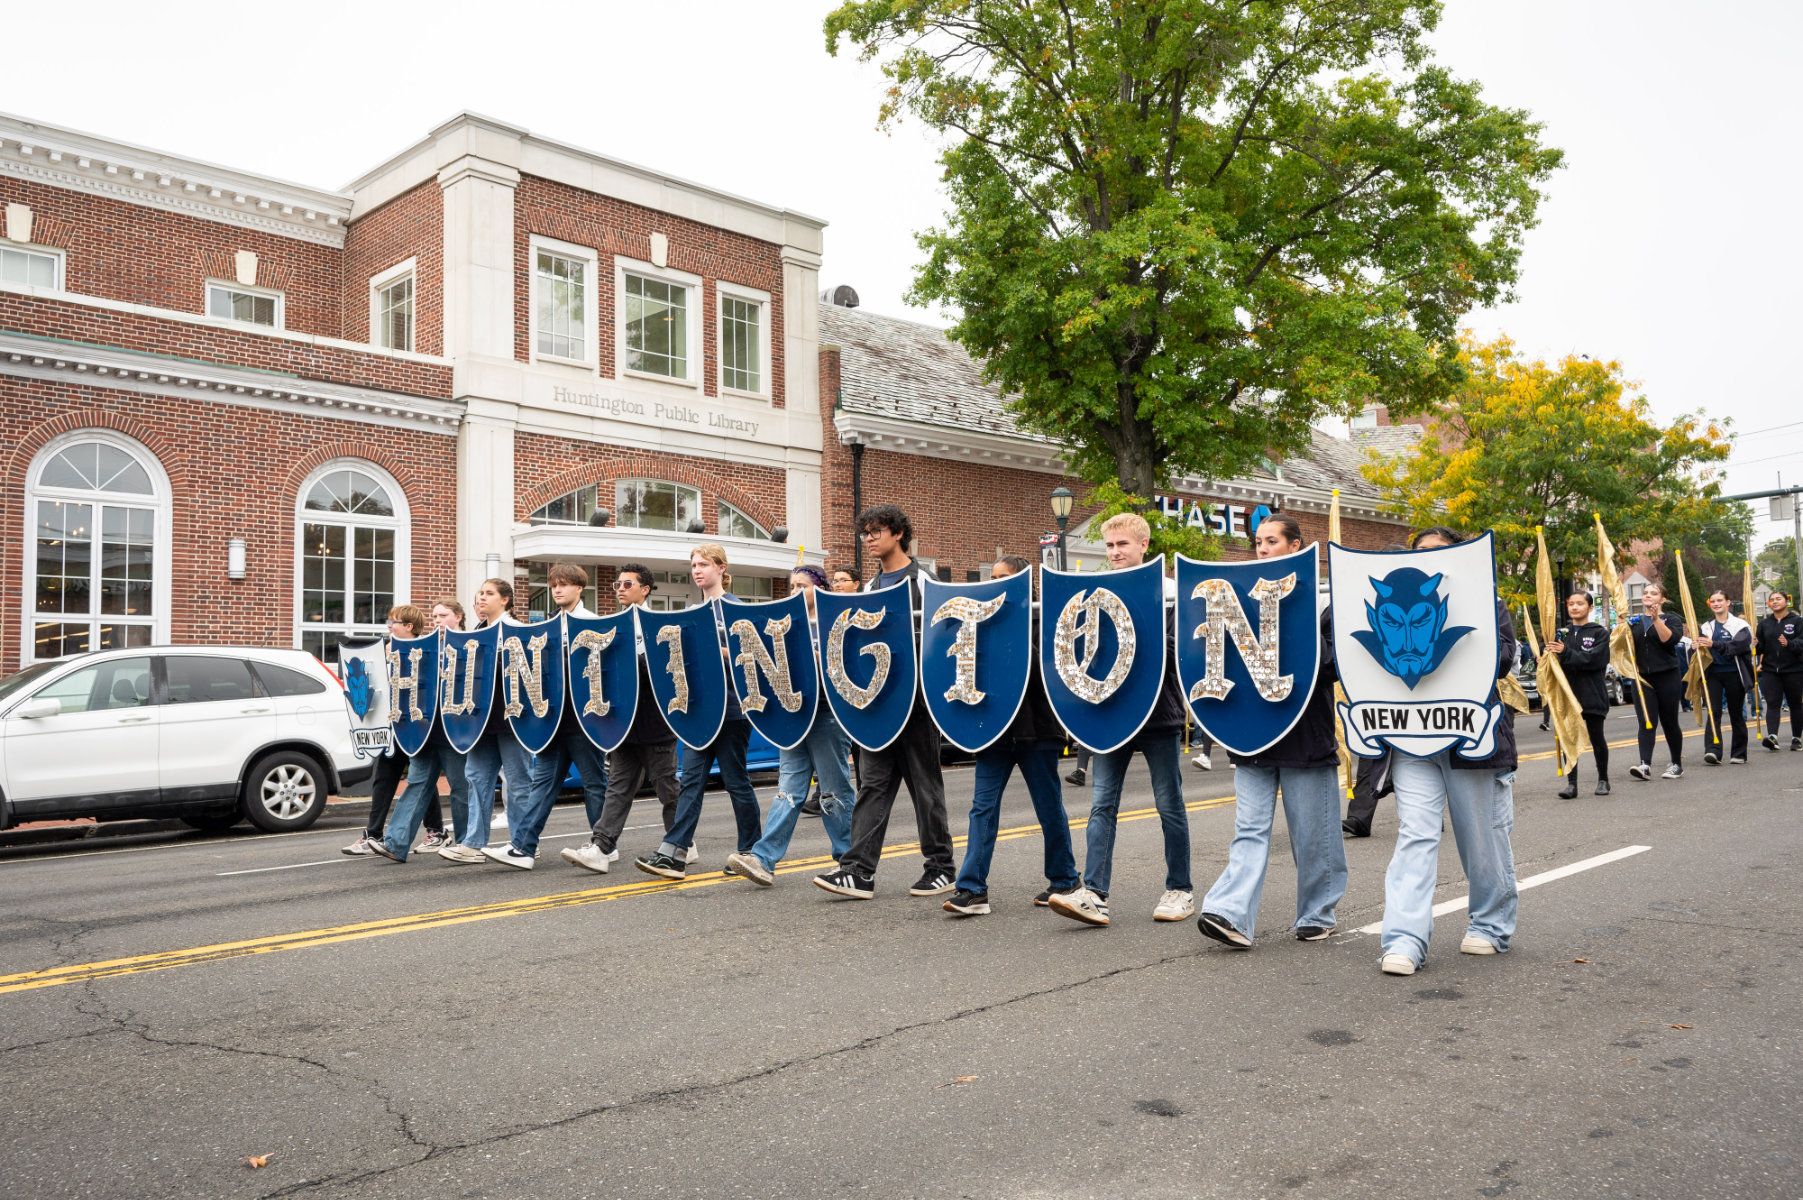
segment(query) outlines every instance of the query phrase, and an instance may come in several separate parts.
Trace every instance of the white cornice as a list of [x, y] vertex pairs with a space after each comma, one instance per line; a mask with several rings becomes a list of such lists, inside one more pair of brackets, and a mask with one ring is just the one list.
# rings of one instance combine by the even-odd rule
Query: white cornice
[[[570, 525], [515, 525], [512, 557], [548, 561], [637, 561], [653, 568], [686, 569], [697, 534], [625, 528]], [[792, 545], [772, 541], [709, 535], [726, 550], [733, 574], [786, 578], [794, 568], [798, 552]], [[804, 551], [802, 560], [817, 566], [825, 567], [825, 551]]]
[[264, 371], [203, 363], [0, 332], [0, 376], [46, 380], [309, 415], [455, 436], [462, 420], [464, 406], [456, 401], [426, 399], [387, 391], [311, 381]]
[[245, 172], [7, 114], [0, 114], [0, 174], [122, 201], [340, 248], [351, 213], [351, 196]]

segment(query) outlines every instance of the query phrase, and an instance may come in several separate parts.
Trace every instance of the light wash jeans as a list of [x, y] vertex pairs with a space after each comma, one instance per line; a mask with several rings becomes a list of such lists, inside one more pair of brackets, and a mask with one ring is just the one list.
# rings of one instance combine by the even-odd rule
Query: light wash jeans
[[1086, 858], [1083, 884], [1102, 896], [1108, 895], [1120, 795], [1126, 771], [1136, 750], [1144, 755], [1151, 775], [1155, 804], [1163, 830], [1167, 890], [1191, 891], [1189, 828], [1182, 793], [1180, 733], [1174, 730], [1168, 733], [1144, 734], [1114, 752], [1094, 755], [1092, 806], [1086, 830]]
[[1292, 857], [1298, 873], [1295, 927], [1333, 928], [1336, 924], [1335, 908], [1346, 891], [1348, 873], [1339, 817], [1339, 790], [1336, 767], [1282, 767], [1239, 765], [1235, 772], [1236, 818], [1227, 867], [1208, 892], [1200, 910], [1221, 917], [1249, 938], [1253, 937], [1269, 858], [1276, 805], [1280, 791]]
[[965, 856], [956, 881], [957, 889], [979, 895], [987, 895], [987, 882], [999, 829], [1000, 799], [1017, 765], [1020, 770], [1042, 832], [1045, 877], [1055, 891], [1069, 891], [1078, 884], [1069, 825], [1057, 771], [1061, 741], [1017, 742], [1006, 736], [977, 755]]
[[572, 713], [565, 711], [561, 726], [550, 744], [534, 758], [531, 769], [530, 787], [517, 804], [510, 786], [507, 805], [512, 847], [525, 856], [535, 856], [539, 839], [552, 811], [557, 795], [573, 763], [577, 769], [590, 822], [598, 818], [604, 804], [607, 780], [604, 755], [588, 739], [575, 722]]
[[823, 700], [808, 736], [795, 747], [780, 752], [778, 789], [763, 825], [763, 835], [750, 852], [771, 872], [787, 851], [812, 779], [819, 778], [821, 815], [835, 861], [849, 851], [851, 816], [857, 796], [847, 776], [849, 741]]
[[532, 759], [504, 722], [488, 731], [466, 755], [466, 776], [468, 784], [468, 818], [459, 844], [479, 850], [488, 844], [492, 810], [492, 801], [497, 779], [504, 777], [510, 809], [516, 796], [530, 796]]
[[1470, 895], [1468, 932], [1484, 938], [1506, 953], [1516, 926], [1518, 892], [1510, 836], [1513, 822], [1512, 771], [1453, 769], [1450, 749], [1424, 759], [1397, 754], [1393, 774], [1399, 821], [1398, 842], [1386, 875], [1386, 899], [1381, 937], [1382, 952], [1406, 955], [1419, 966], [1425, 961], [1433, 926], [1432, 911], [1437, 874], [1442, 812], [1448, 812]]
[[442, 773], [450, 784], [449, 806], [453, 820], [454, 835], [459, 842], [468, 835], [469, 809], [465, 756], [456, 751], [439, 735], [434, 735], [409, 764], [406, 789], [391, 811], [384, 840], [387, 848], [404, 862], [420, 827], [428, 797], [437, 794], [437, 782]]

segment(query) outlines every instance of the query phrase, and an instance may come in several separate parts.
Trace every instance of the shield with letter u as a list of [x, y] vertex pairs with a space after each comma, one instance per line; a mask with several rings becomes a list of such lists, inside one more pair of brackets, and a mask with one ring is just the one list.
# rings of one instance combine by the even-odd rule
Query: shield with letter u
[[1063, 572], [1041, 568], [1042, 608], [1039, 655], [1048, 698], [1056, 715], [1073, 737], [1096, 753], [1107, 753], [1127, 743], [1139, 732], [1154, 710], [1163, 682], [1166, 654], [1163, 559], [1157, 555], [1150, 561], [1126, 570], [1099, 572]]
[[631, 726], [639, 699], [636, 640], [637, 632], [631, 609], [605, 617], [589, 618], [565, 617], [567, 632], [567, 678], [572, 709], [583, 734], [602, 751], [609, 752], [620, 746]]
[[565, 699], [565, 630], [563, 613], [544, 621], [524, 625], [501, 624], [500, 701], [516, 738], [531, 754], [538, 754], [551, 744], [559, 726]]
[[440, 719], [448, 741], [460, 753], [467, 753], [480, 739], [490, 717], [495, 697], [502, 625], [494, 624], [473, 632], [445, 631], [442, 658]]
[[697, 751], [711, 744], [718, 735], [725, 717], [728, 684], [714, 602], [674, 612], [656, 612], [640, 608], [634, 610], [641, 634], [653, 699], [659, 712], [678, 739]]
[[912, 712], [918, 674], [911, 585], [906, 579], [889, 587], [869, 592], [838, 594], [815, 590], [820, 635], [821, 691], [835, 717], [851, 740], [871, 752], [884, 749], [900, 735]]
[[1028, 685], [1032, 655], [1031, 570], [1000, 579], [956, 585], [922, 577], [923, 615], [920, 637], [921, 692], [929, 713], [947, 740], [973, 754], [987, 748], [1006, 732], [1018, 712]]
[[1248, 757], [1269, 748], [1293, 729], [1312, 697], [1320, 661], [1321, 636], [1317, 595], [1318, 547], [1312, 544], [1296, 554], [1245, 562], [1205, 562], [1177, 556], [1176, 661], [1179, 679], [1192, 715], [1209, 736], [1232, 753]]
[[819, 680], [805, 595], [798, 591], [783, 600], [758, 604], [723, 605], [721, 611], [727, 632], [732, 682], [742, 711], [754, 728], [779, 749], [789, 749], [801, 743], [811, 729], [818, 701]]
[[388, 714], [398, 748], [410, 757], [419, 753], [429, 737], [436, 718], [440, 694], [441, 630], [419, 638], [390, 640], [386, 656], [389, 705]]

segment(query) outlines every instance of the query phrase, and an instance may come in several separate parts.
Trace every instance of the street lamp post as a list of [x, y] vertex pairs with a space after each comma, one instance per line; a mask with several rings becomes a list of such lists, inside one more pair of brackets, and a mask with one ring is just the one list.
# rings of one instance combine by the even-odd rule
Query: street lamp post
[[1067, 570], [1066, 555], [1066, 531], [1074, 500], [1073, 493], [1063, 486], [1059, 486], [1050, 493], [1051, 509], [1057, 525], [1058, 533], [1057, 549], [1058, 553], [1058, 568], [1062, 571]]

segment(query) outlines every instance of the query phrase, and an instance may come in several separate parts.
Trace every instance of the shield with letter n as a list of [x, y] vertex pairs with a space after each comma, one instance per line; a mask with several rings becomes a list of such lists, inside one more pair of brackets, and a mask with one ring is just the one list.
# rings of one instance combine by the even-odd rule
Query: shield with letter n
[[393, 754], [394, 736], [389, 717], [388, 673], [386, 659], [387, 644], [380, 639], [371, 640], [339, 641], [337, 645], [339, 669], [349, 713], [351, 742], [354, 754], [359, 758], [375, 758]]
[[634, 718], [639, 700], [636, 640], [637, 631], [631, 609], [600, 618], [565, 617], [567, 633], [567, 678], [572, 709], [583, 734], [598, 748], [609, 753], [623, 742]]
[[1464, 759], [1485, 759], [1495, 750], [1495, 729], [1504, 712], [1496, 697], [1498, 635], [1493, 537], [1489, 533], [1458, 545], [1419, 551], [1379, 553], [1353, 550], [1334, 543], [1329, 550], [1335, 663], [1347, 701], [1337, 706], [1349, 751], [1363, 757], [1378, 757], [1390, 747], [1420, 758], [1451, 748]]
[[728, 682], [715, 604], [710, 602], [679, 611], [657, 612], [641, 608], [633, 610], [641, 633], [652, 694], [657, 709], [677, 738], [692, 749], [702, 750], [717, 738], [725, 717]]
[[566, 691], [565, 626], [562, 612], [545, 621], [529, 624], [501, 624], [500, 697], [507, 720], [521, 745], [535, 756], [551, 744], [560, 723]]
[[1250, 757], [1269, 748], [1293, 729], [1312, 697], [1322, 654], [1317, 594], [1318, 547], [1312, 544], [1296, 554], [1244, 562], [1205, 562], [1177, 556], [1176, 659], [1179, 680], [1193, 717], [1207, 734], [1233, 754]]
[[385, 653], [389, 703], [387, 716], [393, 728], [396, 747], [410, 757], [419, 753], [429, 737], [436, 717], [440, 695], [441, 631], [413, 639], [392, 638]]
[[906, 579], [889, 587], [869, 592], [838, 594], [815, 590], [821, 642], [822, 695], [849, 738], [867, 751], [883, 750], [901, 734], [912, 712], [918, 675], [911, 585]]
[[495, 699], [502, 625], [495, 624], [472, 632], [446, 631], [444, 637], [440, 710], [440, 719], [448, 741], [458, 753], [468, 753], [480, 739], [490, 717]]
[[930, 715], [946, 738], [965, 752], [976, 753], [988, 747], [1006, 732], [1019, 710], [1028, 686], [1032, 653], [1031, 570], [998, 579], [956, 585], [922, 577], [923, 616], [920, 634], [920, 671], [922, 695]]
[[722, 604], [720, 611], [727, 632], [730, 677], [742, 711], [754, 728], [778, 749], [789, 749], [801, 743], [811, 729], [818, 701], [819, 683], [805, 595], [798, 591], [780, 601], [753, 604]]
[[1139, 732], [1156, 707], [1166, 667], [1166, 620], [1163, 558], [1156, 555], [1151, 561], [1124, 570], [1100, 572], [1064, 572], [1041, 569], [1042, 612], [1038, 652], [1047, 695], [1056, 715], [1075, 739], [1096, 753], [1107, 753], [1127, 743]]

